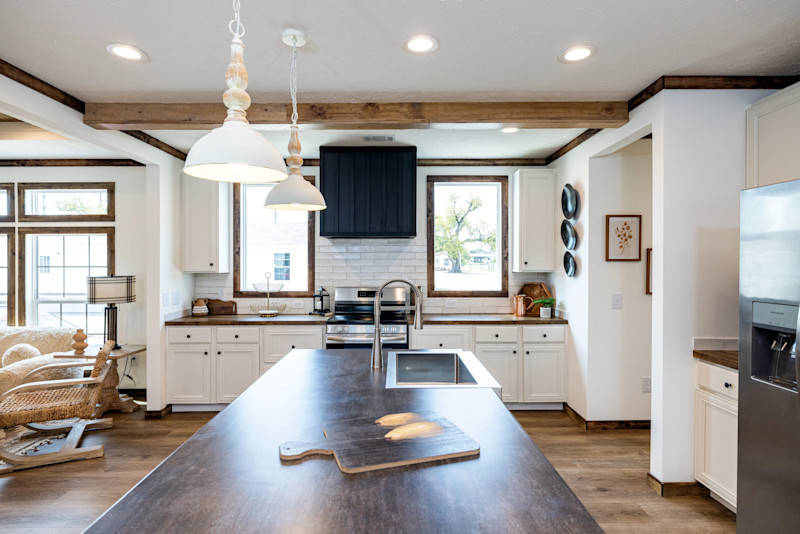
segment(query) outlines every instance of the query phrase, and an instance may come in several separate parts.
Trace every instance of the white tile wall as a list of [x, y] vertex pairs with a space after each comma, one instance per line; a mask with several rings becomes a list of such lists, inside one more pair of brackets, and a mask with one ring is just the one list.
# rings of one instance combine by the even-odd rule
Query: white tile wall
[[[378, 286], [390, 277], [403, 277], [422, 287], [424, 311], [432, 314], [497, 313], [512, 313], [511, 298], [455, 298], [456, 308], [445, 308], [445, 298], [427, 298], [427, 239], [424, 234], [412, 239], [331, 239], [316, 237], [316, 258], [315, 287], [324, 286], [332, 296], [336, 286]], [[239, 314], [251, 314], [250, 304], [262, 299], [233, 299], [233, 274], [195, 274], [195, 298], [206, 297], [237, 301]], [[551, 273], [509, 273], [509, 294], [516, 294], [523, 283], [543, 282], [552, 289]], [[299, 310], [292, 308], [292, 300], [275, 298], [276, 302], [286, 303], [287, 307], [284, 313], [309, 313], [312, 308], [312, 299], [292, 299], [303, 300], [305, 308]]]

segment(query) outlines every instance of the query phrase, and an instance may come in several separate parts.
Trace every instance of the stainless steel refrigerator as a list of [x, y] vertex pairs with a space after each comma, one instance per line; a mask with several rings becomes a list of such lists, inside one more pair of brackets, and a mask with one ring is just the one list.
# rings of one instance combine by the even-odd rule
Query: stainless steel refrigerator
[[738, 472], [737, 489], [737, 532], [742, 533], [800, 533], [800, 399], [797, 388], [799, 368], [796, 363], [796, 341], [800, 300], [800, 180], [747, 190], [741, 193], [740, 216], [740, 312]]

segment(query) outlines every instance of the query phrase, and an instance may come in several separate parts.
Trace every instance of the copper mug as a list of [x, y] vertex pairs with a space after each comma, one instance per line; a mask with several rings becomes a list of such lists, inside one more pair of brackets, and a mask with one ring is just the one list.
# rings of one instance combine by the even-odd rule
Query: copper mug
[[[515, 295], [513, 298], [513, 316], [525, 316], [527, 311], [533, 308], [533, 300], [531, 297], [524, 295]], [[526, 299], [530, 300], [530, 304], [526, 308]]]

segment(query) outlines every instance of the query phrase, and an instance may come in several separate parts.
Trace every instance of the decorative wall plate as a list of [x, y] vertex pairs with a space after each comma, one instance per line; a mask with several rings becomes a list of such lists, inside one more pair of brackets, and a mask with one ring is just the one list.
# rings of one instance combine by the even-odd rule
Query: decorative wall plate
[[576, 274], [577, 266], [574, 258], [572, 254], [567, 251], [564, 255], [564, 260], [563, 260], [565, 272], [566, 272], [567, 276], [572, 277]]
[[578, 237], [575, 229], [573, 225], [570, 221], [565, 219], [561, 225], [561, 237], [564, 244], [568, 250], [574, 250], [577, 245]]
[[566, 184], [563, 189], [561, 199], [562, 211], [565, 218], [570, 219], [575, 218], [578, 213], [580, 200], [577, 192], [570, 184]]

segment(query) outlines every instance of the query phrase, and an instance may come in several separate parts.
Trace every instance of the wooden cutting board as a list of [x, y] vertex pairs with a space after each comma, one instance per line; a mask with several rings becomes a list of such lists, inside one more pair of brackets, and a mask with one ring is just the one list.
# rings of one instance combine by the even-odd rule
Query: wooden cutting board
[[446, 459], [465, 457], [477, 457], [480, 452], [479, 444], [473, 440], [447, 419], [436, 412], [430, 411], [419, 412], [424, 420], [438, 423], [441, 427], [441, 432], [434, 436], [393, 441], [384, 437], [394, 427], [383, 427], [374, 422], [381, 416], [338, 421], [324, 424], [323, 431], [327, 439], [312, 443], [288, 442], [281, 445], [279, 451], [281, 460], [297, 460], [310, 455], [333, 455], [341, 471], [348, 473], [357, 473], [436, 461]]

